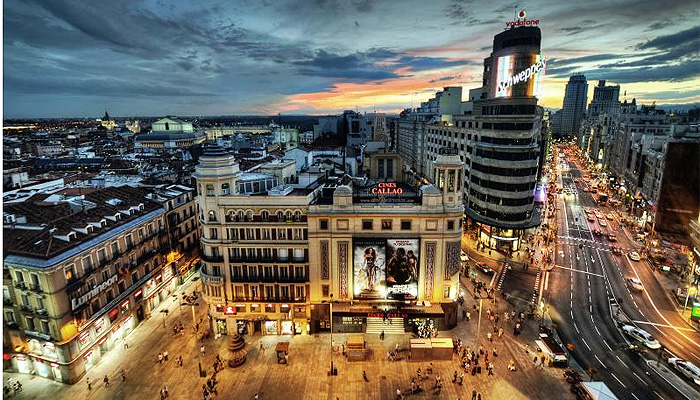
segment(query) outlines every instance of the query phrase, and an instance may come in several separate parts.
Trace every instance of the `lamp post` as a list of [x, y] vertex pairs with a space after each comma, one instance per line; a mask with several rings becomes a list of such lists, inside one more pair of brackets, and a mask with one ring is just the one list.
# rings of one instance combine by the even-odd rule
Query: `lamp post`
[[195, 306], [200, 305], [196, 301], [198, 296], [195, 294], [191, 296], [183, 295], [183, 301], [180, 306], [190, 306], [192, 311], [193, 325], [193, 330], [195, 333], [195, 349], [197, 350], [198, 358], [199, 376], [203, 377], [204, 375], [201, 364], [201, 352], [196, 347], [196, 333], [197, 335], [196, 327], [196, 323]]
[[333, 324], [332, 307], [333, 295], [331, 292], [330, 296], [330, 300], [329, 304], [330, 308], [330, 376], [334, 376], [333, 355], [333, 335], [332, 337], [333, 329]]

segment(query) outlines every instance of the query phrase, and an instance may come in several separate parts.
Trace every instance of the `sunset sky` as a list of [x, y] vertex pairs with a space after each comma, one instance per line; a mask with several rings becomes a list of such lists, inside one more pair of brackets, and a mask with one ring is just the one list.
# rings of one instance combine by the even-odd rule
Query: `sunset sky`
[[621, 85], [621, 93], [647, 103], [676, 104], [700, 102], [700, 13], [697, 1], [603, 0], [568, 2], [539, 0], [523, 2], [481, 1], [419, 1], [323, 0], [309, 1], [265, 0], [233, 1], [147, 1], [5, 0], [4, 4], [3, 109], [4, 118], [101, 116], [106, 108], [115, 116], [267, 114], [328, 114], [350, 109], [393, 112], [418, 105], [444, 86], [464, 86], [464, 97], [468, 89], [480, 86], [483, 59], [490, 54], [493, 36], [505, 28], [505, 22], [513, 19], [515, 5], [527, 11], [527, 19], [539, 19], [542, 32], [542, 54], [548, 57], [542, 106], [561, 108], [564, 85], [573, 72], [585, 73], [591, 91], [599, 78]]

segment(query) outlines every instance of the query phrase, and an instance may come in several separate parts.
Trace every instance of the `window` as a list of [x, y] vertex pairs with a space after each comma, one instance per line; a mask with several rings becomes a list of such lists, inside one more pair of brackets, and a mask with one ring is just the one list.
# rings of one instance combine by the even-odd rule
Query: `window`
[[221, 186], [222, 191], [222, 195], [229, 195], [230, 193], [230, 184], [228, 183], [223, 183]]
[[35, 330], [35, 326], [34, 319], [31, 317], [26, 317], [26, 322], [27, 330], [33, 331]]
[[24, 281], [24, 277], [22, 272], [20, 271], [16, 271], [15, 274], [16, 278], [16, 282], [19, 283], [23, 283]]
[[267, 211], [262, 211], [261, 213], [261, 217], [263, 221], [268, 221], [269, 219], [269, 212]]
[[295, 286], [295, 298], [298, 299], [304, 299], [305, 295], [305, 291], [303, 286]]
[[216, 214], [214, 210], [210, 210], [208, 213], [208, 221], [211, 222], [215, 222], [217, 221]]
[[274, 287], [272, 286], [265, 286], [265, 298], [269, 300], [274, 298]]
[[88, 273], [91, 271], [92, 267], [92, 260], [89, 256], [82, 259], [83, 271], [84, 273]]
[[447, 222], [447, 230], [454, 230], [454, 221], [451, 220]]
[[218, 239], [218, 230], [215, 228], [210, 228], [210, 239]]
[[372, 220], [363, 220], [362, 223], [362, 229], [365, 230], [371, 230], [373, 229], [373, 225]]
[[389, 159], [386, 160], [387, 163], [386, 168], [387, 166], [386, 178], [393, 178], [393, 160]]
[[451, 288], [450, 286], [444, 286], [443, 293], [443, 298], [450, 298], [450, 294]]
[[330, 287], [329, 285], [322, 285], [322, 297], [329, 297]]
[[35, 299], [37, 304], [37, 309], [45, 309], [45, 307], [43, 299], [40, 297], [38, 297]]
[[132, 280], [132, 285], [136, 283], [138, 280], [138, 271], [134, 271], [131, 276]]
[[411, 221], [409, 220], [402, 220], [401, 223], [401, 230], [410, 230], [411, 228]]
[[206, 187], [206, 195], [209, 196], [214, 196], [214, 185], [212, 184], [207, 184]]
[[381, 229], [384, 230], [392, 230], [392, 221], [393, 220], [387, 219], [381, 221]]
[[322, 230], [328, 230], [329, 228], [329, 223], [327, 219], [323, 219], [319, 221], [319, 229]]
[[275, 305], [271, 304], [266, 304], [265, 307], [265, 312], [268, 313], [274, 313], [275, 311]]
[[378, 177], [380, 178], [384, 178], [384, 159], [379, 159], [377, 164], [378, 166]]
[[256, 286], [251, 286], [250, 288], [251, 298], [253, 299], [257, 299], [258, 297], [258, 287]]

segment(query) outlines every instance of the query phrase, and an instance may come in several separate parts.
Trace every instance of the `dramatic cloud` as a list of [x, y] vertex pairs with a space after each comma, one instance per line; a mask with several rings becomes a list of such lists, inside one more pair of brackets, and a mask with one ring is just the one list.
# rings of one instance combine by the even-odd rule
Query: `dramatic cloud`
[[[266, 0], [231, 1], [141, 0], [98, 1], [86, 0], [8, 0], [3, 3], [4, 91], [4, 113], [6, 117], [100, 116], [106, 107], [115, 116], [180, 114], [185, 115], [296, 112], [335, 112], [347, 108], [397, 110], [420, 103], [445, 86], [463, 86], [467, 89], [480, 86], [484, 58], [489, 56], [493, 38], [514, 15], [513, 5], [493, 3], [486, 8], [477, 0], [406, 0], [399, 3], [389, 0]], [[663, 4], [650, 0], [614, 0], [597, 2], [595, 8], [586, 2], [564, 3], [551, 0], [534, 0], [527, 5], [528, 18], [541, 20], [542, 51], [549, 59], [543, 105], [559, 106], [564, 82], [573, 71], [585, 73], [589, 80], [606, 79], [632, 86], [647, 82], [664, 82], [667, 87], [651, 85], [644, 98], [653, 98], [654, 91], [671, 102], [697, 98], [699, 32], [697, 0], [674, 0]], [[671, 84], [679, 90], [669, 95]]]

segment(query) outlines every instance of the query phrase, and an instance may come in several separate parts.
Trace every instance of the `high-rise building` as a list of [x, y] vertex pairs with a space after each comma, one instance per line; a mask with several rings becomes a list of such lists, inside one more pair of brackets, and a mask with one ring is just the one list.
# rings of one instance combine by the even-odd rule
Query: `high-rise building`
[[570, 77], [569, 81], [566, 86], [562, 110], [561, 129], [556, 133], [562, 136], [573, 135], [578, 135], [580, 130], [581, 122], [585, 115], [586, 110], [588, 85], [585, 76], [581, 74], [577, 74]]
[[546, 60], [540, 54], [541, 31], [536, 27], [517, 27], [504, 31], [494, 37], [492, 54], [484, 60], [483, 87], [469, 91], [470, 97], [461, 109], [462, 113], [457, 115], [437, 115], [419, 118], [409, 112], [400, 118], [398, 151], [419, 177], [433, 177], [432, 162], [439, 157], [441, 149], [445, 147], [454, 149], [465, 163], [464, 182], [465, 215], [479, 228], [479, 239], [485, 247], [515, 252], [520, 246], [519, 239], [523, 230], [538, 225], [541, 219], [535, 209], [534, 192], [541, 168], [540, 158], [545, 144], [546, 129], [542, 129], [543, 109], [537, 106]]
[[618, 85], [613, 86], [607, 85], [605, 80], [599, 80], [598, 85], [594, 87], [593, 99], [589, 105], [588, 112], [588, 116], [597, 116], [601, 114], [606, 114], [610, 116], [617, 116], [620, 112], [620, 107], [619, 96], [620, 86]]

